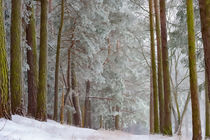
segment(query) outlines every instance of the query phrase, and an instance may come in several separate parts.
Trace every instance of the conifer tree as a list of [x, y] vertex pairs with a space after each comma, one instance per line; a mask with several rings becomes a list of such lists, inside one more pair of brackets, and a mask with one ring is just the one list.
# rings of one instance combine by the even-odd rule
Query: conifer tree
[[46, 118], [47, 112], [46, 107], [46, 103], [47, 85], [47, 49], [48, 43], [47, 45], [48, 35], [47, 27], [48, 21], [48, 0], [41, 0], [41, 16], [40, 33], [40, 47], [39, 64], [39, 76], [38, 89], [37, 100], [37, 104], [36, 119], [43, 121], [46, 121], [47, 117]]
[[189, 61], [190, 79], [190, 84], [191, 98], [192, 112], [192, 116], [193, 134], [193, 140], [201, 140], [202, 138], [200, 116], [199, 102], [197, 84], [197, 76], [196, 63], [196, 59], [195, 48], [196, 50], [195, 43], [195, 39], [194, 20], [194, 15], [193, 0], [188, 0], [186, 1], [187, 11], [187, 18], [188, 36], [188, 41], [189, 57]]
[[8, 70], [7, 59], [6, 48], [6, 44], [5, 40], [6, 36], [4, 26], [4, 19], [3, 0], [0, 0], [0, 118], [4, 117], [8, 119], [11, 119], [10, 111], [9, 98], [9, 85]]
[[60, 54], [61, 38], [63, 26], [64, 20], [64, 0], [62, 0], [61, 3], [61, 14], [60, 25], [58, 34], [57, 45], [56, 57], [55, 74], [55, 86], [54, 101], [54, 117], [53, 117], [55, 121], [57, 121], [57, 117], [58, 103], [58, 84], [59, 74], [59, 70]]
[[22, 56], [21, 49], [21, 36], [22, 18], [21, 10], [22, 8], [22, 0], [12, 0], [12, 4], [11, 23], [11, 63], [10, 70], [11, 72], [10, 77], [11, 95], [11, 105], [12, 113], [15, 114], [22, 114], [22, 102], [21, 104], [22, 96], [22, 59], [21, 54]]
[[157, 52], [158, 66], [158, 89], [159, 105], [159, 113], [160, 127], [160, 131], [163, 133], [164, 114], [164, 105], [163, 88], [163, 83], [162, 66], [162, 56], [161, 41], [160, 24], [160, 17], [159, 4], [159, 0], [154, 0], [155, 14], [156, 31], [157, 48]]
[[161, 35], [162, 53], [162, 58], [163, 72], [163, 76], [164, 94], [164, 126], [163, 133], [167, 135], [172, 135], [172, 131], [171, 116], [171, 99], [170, 82], [169, 66], [168, 57], [167, 39], [166, 16], [165, 3], [165, 0], [160, 0], [160, 13], [161, 31]]
[[36, 26], [34, 14], [34, 6], [29, 3], [27, 5], [27, 11], [31, 13], [29, 17], [29, 23], [26, 28], [26, 38], [28, 46], [30, 46], [31, 47], [27, 49], [27, 63], [29, 66], [29, 70], [27, 70], [28, 82], [28, 115], [35, 117], [36, 115], [37, 94], [38, 88], [38, 71], [37, 54], [36, 37]]
[[154, 35], [154, 28], [153, 11], [153, 1], [151, 0], [149, 0], [149, 8], [150, 24], [150, 33], [151, 49], [151, 62], [152, 72], [153, 88], [153, 99], [154, 105], [153, 103], [154, 107], [154, 133], [159, 133], [159, 127], [158, 106], [158, 100], [157, 85], [156, 70], [155, 53]]

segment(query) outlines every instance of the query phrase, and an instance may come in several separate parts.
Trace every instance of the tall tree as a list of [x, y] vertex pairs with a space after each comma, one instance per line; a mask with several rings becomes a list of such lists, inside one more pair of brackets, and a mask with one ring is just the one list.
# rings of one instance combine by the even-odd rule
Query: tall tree
[[162, 58], [163, 72], [163, 76], [164, 94], [164, 128], [163, 133], [167, 135], [172, 135], [172, 131], [171, 116], [171, 99], [170, 82], [169, 66], [168, 57], [167, 39], [166, 16], [165, 3], [165, 0], [160, 0], [160, 13], [161, 31], [161, 35], [162, 53]]
[[22, 6], [22, 0], [12, 0], [12, 4], [11, 23], [11, 64], [10, 69], [11, 73], [10, 76], [11, 94], [11, 105], [12, 113], [15, 114], [20, 114], [21, 110], [22, 89], [22, 66], [21, 47], [21, 38], [22, 16], [21, 12]]
[[210, 7], [210, 1], [208, 0], [199, 0], [200, 13], [201, 23], [201, 28], [203, 41], [204, 51], [204, 57], [205, 63], [206, 77], [205, 75], [206, 81], [206, 115], [206, 131], [205, 133], [206, 137], [210, 137], [210, 83], [209, 85], [210, 81]]
[[81, 128], [82, 124], [82, 119], [80, 106], [78, 93], [76, 92], [77, 82], [76, 76], [75, 67], [74, 57], [72, 57], [71, 66], [71, 81], [73, 93], [72, 94], [73, 105], [75, 110], [75, 113], [73, 115], [73, 122], [75, 126], [80, 126]]
[[164, 114], [164, 103], [163, 90], [163, 86], [162, 69], [162, 56], [161, 41], [160, 24], [160, 17], [159, 4], [159, 0], [154, 0], [155, 14], [156, 31], [157, 48], [157, 52], [158, 66], [158, 89], [159, 105], [159, 113], [160, 127], [160, 131], [163, 133]]
[[207, 76], [207, 72], [205, 72], [205, 115], [206, 119], [205, 124], [205, 134], [206, 138], [210, 138], [210, 101], [207, 99], [209, 99], [208, 96], [208, 87]]
[[[116, 115], [115, 116], [115, 128], [116, 130], [120, 130], [120, 115], [118, 114]], [[119, 113], [119, 107], [120, 106], [116, 105], [116, 112]]]
[[8, 67], [7, 62], [6, 45], [5, 40], [6, 36], [4, 26], [4, 19], [3, 0], [0, 0], [0, 118], [4, 117], [8, 119], [12, 118], [11, 117], [10, 113], [9, 96], [9, 88]]
[[[203, 41], [204, 51], [204, 56], [206, 68], [207, 75], [207, 79], [208, 83], [209, 83], [210, 83], [210, 7], [209, 9], [210, 5], [210, 1], [208, 0], [199, 0], [200, 13], [201, 23], [201, 28]], [[209, 84], [208, 85], [208, 92], [209, 102], [210, 100], [210, 84]]]
[[55, 90], [54, 97], [54, 117], [53, 117], [56, 122], [57, 120], [57, 118], [58, 114], [57, 116], [58, 112], [57, 114], [58, 110], [58, 88], [59, 84], [58, 86], [59, 73], [59, 69], [60, 55], [60, 54], [61, 38], [63, 26], [64, 20], [64, 0], [62, 0], [61, 3], [61, 14], [60, 25], [58, 34], [57, 43], [56, 59], [55, 72], [55, 88], [54, 92]]
[[153, 83], [152, 78], [152, 72], [150, 68], [150, 134], [153, 134], [154, 132], [154, 112], [153, 97], [153, 88], [152, 81]]
[[84, 127], [89, 128], [91, 128], [91, 104], [89, 96], [90, 94], [90, 83], [89, 79], [86, 83], [86, 93], [85, 102], [84, 117]]
[[27, 11], [31, 13], [29, 17], [29, 23], [26, 28], [26, 38], [28, 46], [30, 46], [31, 47], [27, 49], [27, 62], [29, 66], [29, 67], [31, 69], [27, 70], [28, 80], [28, 115], [35, 117], [36, 115], [37, 94], [38, 88], [38, 71], [37, 54], [36, 37], [36, 26], [34, 14], [34, 6], [29, 3], [27, 5]]
[[195, 43], [195, 39], [194, 20], [194, 15], [193, 0], [188, 0], [186, 1], [187, 11], [187, 18], [188, 36], [188, 41], [189, 57], [189, 61], [190, 79], [190, 84], [191, 98], [192, 112], [192, 116], [193, 134], [193, 140], [200, 140], [202, 139], [201, 132], [200, 112], [199, 106], [199, 102], [197, 84], [197, 78], [196, 63], [196, 59], [195, 48], [196, 50]]
[[159, 127], [158, 106], [158, 100], [157, 85], [156, 70], [155, 53], [154, 35], [154, 27], [153, 10], [153, 0], [149, 0], [149, 9], [150, 25], [150, 33], [151, 49], [151, 60], [152, 72], [153, 88], [153, 99], [154, 105], [153, 103], [154, 107], [154, 133], [159, 133]]
[[41, 17], [40, 34], [40, 47], [39, 64], [39, 78], [38, 87], [37, 102], [37, 106], [36, 119], [43, 121], [46, 121], [46, 102], [47, 84], [47, 47], [48, 33], [47, 29], [48, 19], [48, 0], [41, 0]]

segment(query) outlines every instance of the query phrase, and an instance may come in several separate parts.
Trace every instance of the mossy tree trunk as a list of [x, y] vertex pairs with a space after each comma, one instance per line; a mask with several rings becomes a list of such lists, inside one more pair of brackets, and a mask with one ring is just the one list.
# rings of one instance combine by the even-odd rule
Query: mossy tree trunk
[[28, 64], [30, 69], [27, 71], [28, 79], [28, 115], [34, 117], [36, 116], [36, 108], [37, 100], [38, 82], [38, 71], [37, 54], [36, 37], [36, 26], [34, 14], [34, 9], [33, 4], [31, 8], [31, 4], [30, 2], [27, 6], [27, 9], [31, 14], [29, 18], [30, 19], [29, 23], [26, 28], [26, 38], [28, 46], [30, 46], [31, 47], [27, 49], [27, 64]]
[[166, 19], [166, 13], [165, 4], [165, 0], [160, 0], [160, 13], [161, 31], [161, 35], [162, 53], [162, 58], [163, 76], [164, 94], [164, 124], [163, 133], [167, 135], [172, 135], [172, 131], [171, 114], [171, 99], [170, 82], [170, 77], [169, 68], [168, 55], [167, 40], [167, 36]]
[[3, 0], [0, 0], [0, 118], [5, 117], [3, 118], [10, 119], [11, 119], [10, 109], [9, 100], [9, 87], [8, 68], [7, 61], [6, 46], [5, 39], [6, 37], [4, 25], [4, 19]]
[[57, 43], [56, 59], [55, 72], [55, 87], [54, 92], [55, 90], [54, 97], [54, 114], [53, 118], [56, 122], [57, 121], [58, 107], [58, 89], [59, 83], [58, 85], [59, 77], [59, 67], [60, 57], [60, 53], [61, 39], [63, 26], [64, 20], [64, 0], [62, 0], [61, 3], [61, 14], [60, 25], [58, 34]]
[[164, 115], [164, 104], [163, 87], [163, 83], [162, 66], [162, 55], [161, 42], [160, 25], [160, 17], [159, 4], [159, 0], [154, 0], [155, 13], [156, 25], [156, 32], [157, 48], [158, 70], [158, 89], [159, 105], [159, 114], [160, 126], [160, 130], [162, 134], [163, 132]]
[[10, 69], [11, 73], [10, 76], [11, 94], [11, 105], [12, 113], [15, 114], [21, 114], [22, 106], [22, 101], [21, 103], [22, 97], [22, 70], [21, 43], [21, 36], [22, 18], [21, 10], [22, 8], [22, 0], [12, 0], [12, 4], [11, 23], [11, 64]]
[[39, 80], [38, 87], [37, 102], [37, 106], [36, 119], [43, 121], [46, 121], [47, 118], [46, 117], [47, 112], [46, 107], [46, 103], [47, 85], [47, 52], [48, 44], [47, 46], [48, 34], [47, 28], [48, 20], [48, 1], [46, 0], [41, 0], [41, 15], [40, 40], [40, 48], [39, 65]]
[[154, 26], [153, 13], [153, 0], [149, 0], [149, 8], [150, 24], [150, 33], [151, 49], [151, 60], [152, 72], [153, 88], [153, 100], [154, 104], [153, 102], [154, 108], [154, 133], [159, 133], [159, 123], [158, 106], [158, 100], [157, 85], [156, 68], [155, 56], [155, 52], [154, 35], [154, 28], [153, 30]]
[[86, 92], [85, 103], [85, 107], [84, 112], [85, 110], [84, 114], [85, 112], [84, 117], [84, 127], [89, 128], [91, 128], [91, 104], [89, 96], [90, 94], [90, 82], [89, 79], [86, 83]]
[[200, 111], [199, 106], [199, 102], [197, 84], [197, 80], [196, 61], [196, 56], [195, 49], [196, 49], [195, 44], [195, 40], [194, 21], [194, 15], [193, 0], [188, 0], [186, 1], [187, 11], [187, 18], [188, 36], [188, 41], [189, 57], [189, 61], [190, 79], [190, 84], [191, 98], [192, 112], [192, 116], [193, 134], [193, 140], [200, 140], [202, 139], [201, 130]]

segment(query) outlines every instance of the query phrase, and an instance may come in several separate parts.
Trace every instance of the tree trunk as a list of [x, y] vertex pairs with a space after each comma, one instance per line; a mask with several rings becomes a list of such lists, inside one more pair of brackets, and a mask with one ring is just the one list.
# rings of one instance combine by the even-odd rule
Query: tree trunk
[[150, 24], [150, 30], [151, 52], [151, 60], [152, 72], [153, 88], [153, 100], [154, 104], [153, 102], [154, 108], [154, 133], [159, 133], [159, 123], [158, 106], [158, 98], [157, 87], [156, 70], [155, 53], [154, 35], [154, 31], [153, 29], [154, 25], [152, 24], [154, 24], [153, 17], [153, 1], [151, 0], [149, 0], [149, 8]]
[[104, 116], [100, 115], [100, 128], [101, 128], [105, 127], [103, 125], [103, 117]]
[[69, 125], [73, 124], [72, 123], [71, 113], [69, 109], [67, 112], [67, 124]]
[[[118, 113], [115, 117], [115, 128], [116, 130], [120, 130], [120, 117]], [[116, 106], [116, 112], [120, 113], [119, 112], [119, 108], [120, 107]]]
[[71, 90], [70, 85], [70, 80], [71, 82], [70, 77], [71, 69], [70, 71], [71, 63], [71, 48], [68, 48], [68, 60], [67, 64], [68, 62], [67, 67], [67, 89], [64, 99], [64, 106], [66, 104], [67, 98], [70, 92], [70, 88]]
[[78, 93], [76, 91], [76, 85], [77, 83], [76, 78], [75, 67], [74, 60], [72, 60], [71, 65], [71, 71], [72, 85], [72, 89], [73, 91], [72, 96], [73, 104], [75, 109], [75, 113], [73, 115], [73, 120], [74, 120], [73, 122], [75, 126], [80, 126], [81, 128], [82, 123], [82, 119], [80, 106]]
[[[210, 1], [208, 0], [199, 0], [200, 11], [201, 25], [202, 36], [203, 40], [204, 52], [205, 65], [207, 74], [207, 82], [210, 83], [210, 9], [209, 6], [210, 8]], [[209, 103], [210, 101], [210, 85], [208, 84], [208, 91]]]
[[29, 18], [30, 19], [29, 23], [26, 28], [26, 38], [28, 46], [30, 46], [31, 47], [27, 49], [27, 64], [28, 64], [30, 69], [27, 71], [28, 81], [28, 115], [34, 117], [35, 117], [36, 113], [37, 96], [38, 86], [38, 71], [37, 54], [36, 37], [36, 25], [34, 15], [34, 9], [33, 4], [31, 8], [31, 4], [27, 4], [27, 9], [31, 14]]
[[64, 90], [63, 88], [61, 102], [60, 115], [60, 123], [63, 124], [64, 122]]
[[37, 108], [36, 119], [43, 121], [46, 121], [47, 118], [46, 117], [47, 112], [46, 107], [46, 103], [47, 85], [47, 52], [48, 52], [47, 48], [48, 44], [47, 45], [48, 33], [47, 29], [48, 19], [48, 1], [46, 0], [41, 0], [41, 19], [40, 36], [40, 48], [39, 65], [39, 78], [37, 100]]
[[11, 65], [10, 69], [11, 73], [10, 77], [11, 91], [11, 103], [12, 113], [15, 114], [22, 114], [22, 101], [21, 103], [22, 97], [22, 70], [21, 43], [21, 36], [22, 18], [21, 10], [22, 8], [22, 0], [12, 0], [12, 4], [11, 23]]
[[150, 69], [150, 134], [153, 134], [154, 132], [154, 112], [153, 97], [153, 86], [152, 83], [153, 85], [152, 77], [152, 73]]
[[195, 44], [195, 40], [194, 21], [194, 13], [193, 4], [193, 0], [188, 0], [186, 1], [187, 9], [187, 20], [188, 34], [188, 38], [189, 56], [189, 61], [190, 79], [190, 86], [191, 96], [192, 112], [192, 116], [193, 134], [193, 140], [200, 140], [202, 139], [201, 132], [200, 112], [199, 106], [199, 102], [197, 84], [197, 79], [196, 62], [196, 58], [195, 49], [196, 49]]
[[156, 25], [156, 32], [157, 46], [158, 68], [158, 89], [159, 105], [159, 112], [160, 126], [160, 130], [162, 134], [163, 132], [164, 116], [164, 105], [163, 88], [162, 67], [162, 55], [161, 42], [160, 25], [160, 17], [159, 4], [159, 0], [154, 0], [155, 13]]
[[3, 118], [10, 119], [11, 119], [10, 109], [9, 100], [9, 87], [8, 68], [7, 61], [6, 46], [5, 39], [6, 37], [4, 25], [4, 19], [3, 0], [0, 0], [0, 34], [0, 118], [5, 117]]
[[160, 14], [161, 30], [161, 34], [162, 52], [162, 60], [163, 72], [163, 76], [164, 94], [164, 128], [163, 133], [167, 135], [172, 135], [172, 131], [171, 116], [171, 99], [170, 82], [170, 77], [169, 68], [168, 55], [167, 40], [167, 36], [166, 19], [165, 0], [160, 0]]
[[55, 121], [57, 121], [58, 107], [58, 88], [59, 84], [58, 86], [59, 76], [59, 67], [60, 57], [60, 53], [61, 39], [63, 26], [64, 20], [64, 0], [62, 0], [61, 7], [61, 14], [60, 25], [58, 34], [57, 43], [56, 59], [55, 72], [55, 86], [54, 101], [54, 117], [53, 117]]
[[206, 119], [205, 124], [205, 136], [206, 138], [210, 138], [210, 101], [208, 99], [208, 85], [207, 76], [207, 72], [205, 72], [205, 115]]
[[91, 107], [89, 95], [90, 95], [90, 82], [89, 79], [86, 83], [86, 92], [85, 103], [85, 107], [84, 111], [85, 109], [84, 122], [84, 127], [87, 128], [91, 128]]

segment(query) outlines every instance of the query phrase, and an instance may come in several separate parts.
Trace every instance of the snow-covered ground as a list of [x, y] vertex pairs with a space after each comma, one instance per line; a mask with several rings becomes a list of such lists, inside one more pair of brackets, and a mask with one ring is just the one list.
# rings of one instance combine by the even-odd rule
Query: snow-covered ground
[[46, 122], [42, 122], [32, 119], [15, 115], [14, 114], [12, 121], [6, 120], [4, 119], [0, 119], [0, 140], [190, 140], [189, 138], [171, 137], [166, 137], [158, 135], [133, 135], [129, 134], [119, 131], [114, 131], [96, 130], [83, 128], [79, 128], [66, 125], [62, 125], [54, 121], [50, 120]]

